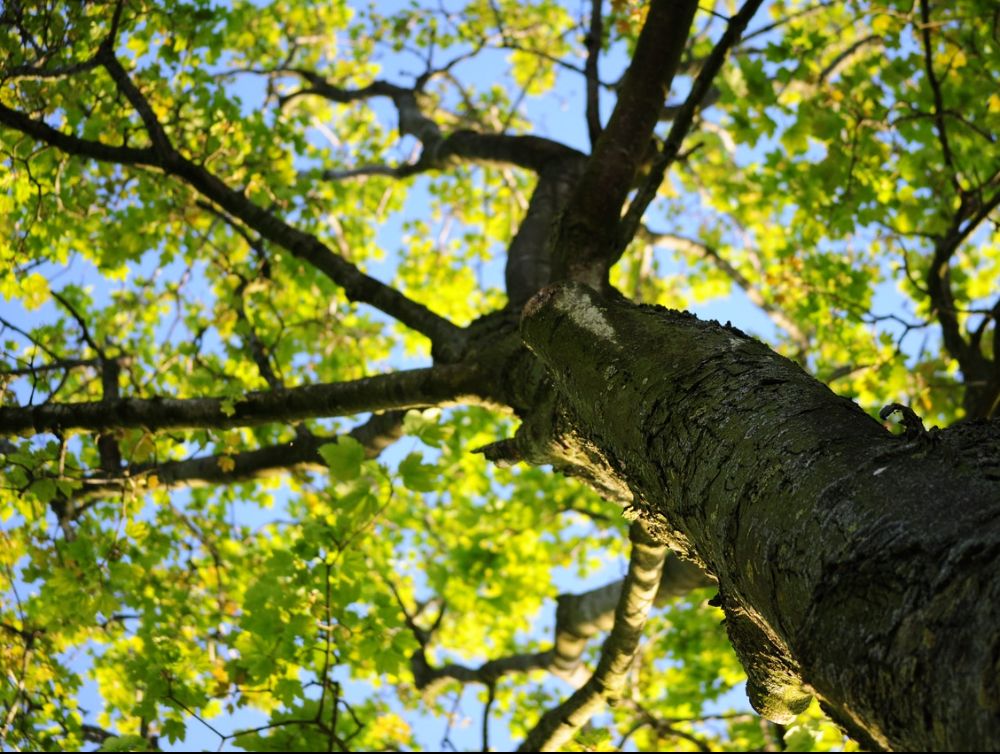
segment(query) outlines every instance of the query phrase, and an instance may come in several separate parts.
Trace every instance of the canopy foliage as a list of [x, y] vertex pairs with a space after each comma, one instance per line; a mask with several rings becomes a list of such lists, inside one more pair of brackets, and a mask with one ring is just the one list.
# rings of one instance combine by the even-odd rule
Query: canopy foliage
[[[630, 542], [619, 506], [543, 466], [502, 467], [471, 451], [510, 437], [520, 418], [481, 385], [474, 346], [521, 308], [550, 269], [540, 255], [619, 97], [649, 7], [635, 0], [576, 2], [493, 0], [365, 5], [344, 0], [50, 2], [7, 0], [0, 10], [0, 400], [1, 742], [11, 749], [145, 748], [197, 740], [249, 750], [403, 749], [481, 743], [456, 728], [471, 719], [486, 746], [522, 741], [546, 711], [589, 675], [621, 587], [605, 590], [599, 619], [572, 623], [574, 594], [622, 576]], [[721, 2], [700, 6], [638, 175], [622, 223], [603, 228], [617, 246], [609, 281], [629, 299], [729, 318], [871, 412], [899, 400], [933, 424], [993, 416], [1000, 399], [998, 266], [1000, 262], [1000, 13], [992, 0], [771, 1]], [[827, 750], [846, 742], [814, 706], [788, 729], [760, 720], [734, 692], [744, 679], [702, 575], [679, 568], [649, 618], [621, 701], [568, 744], [580, 750]]]

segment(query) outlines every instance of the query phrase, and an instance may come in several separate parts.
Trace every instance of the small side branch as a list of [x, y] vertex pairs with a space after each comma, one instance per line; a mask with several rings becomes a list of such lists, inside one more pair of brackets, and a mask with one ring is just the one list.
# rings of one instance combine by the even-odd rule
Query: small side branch
[[607, 702], [616, 700], [622, 693], [627, 673], [639, 644], [647, 616], [654, 600], [668, 548], [653, 541], [640, 523], [631, 526], [630, 535], [633, 545], [628, 572], [615, 615], [615, 625], [604, 644], [600, 661], [596, 671], [586, 684], [556, 708], [548, 711], [517, 750], [526, 752], [558, 750]]
[[586, 104], [586, 117], [590, 142], [592, 146], [596, 144], [602, 132], [602, 127], [600, 115], [600, 81], [598, 63], [600, 54], [603, 44], [603, 33], [602, 0], [592, 0], [591, 7], [590, 29], [587, 38], [587, 57], [585, 66], [586, 88], [587, 95]]
[[921, 24], [921, 36], [923, 48], [925, 69], [934, 100], [934, 122], [941, 148], [943, 161], [948, 169], [953, 186], [961, 195], [962, 189], [959, 183], [953, 156], [949, 141], [944, 114], [945, 110], [941, 86], [933, 66], [933, 48], [930, 36], [930, 12], [928, 0], [920, 0]]
[[[138, 480], [155, 476], [157, 488], [176, 488], [234, 484], [252, 479], [309, 469], [322, 469], [325, 465], [317, 449], [322, 445], [336, 441], [336, 436], [300, 434], [294, 440], [235, 453], [219, 453], [182, 460], [133, 465], [129, 469], [129, 476], [94, 476], [84, 479], [82, 487], [72, 494], [74, 517], [86, 510], [96, 499], [110, 495], [118, 495], [126, 485], [133, 484]], [[404, 411], [394, 411], [374, 415], [368, 421], [346, 433], [364, 447], [366, 458], [374, 458], [400, 436]]]
[[684, 140], [693, 124], [696, 113], [711, 92], [713, 82], [725, 61], [729, 52], [739, 41], [747, 25], [762, 4], [763, 0], [749, 0], [729, 22], [725, 32], [716, 44], [697, 77], [686, 100], [674, 119], [666, 140], [649, 173], [637, 192], [618, 228], [613, 264], [618, 260], [638, 230], [643, 215], [655, 196], [669, 166], [676, 160]]
[[0, 408], [0, 436], [70, 430], [106, 431], [141, 427], [148, 431], [207, 428], [220, 429], [269, 423], [287, 423], [311, 418], [343, 416], [365, 412], [423, 407], [462, 402], [476, 401], [483, 381], [479, 369], [475, 365], [455, 364], [385, 374], [346, 382], [311, 385], [286, 389], [249, 393], [238, 399], [216, 397], [188, 399], [158, 398], [51, 404]]

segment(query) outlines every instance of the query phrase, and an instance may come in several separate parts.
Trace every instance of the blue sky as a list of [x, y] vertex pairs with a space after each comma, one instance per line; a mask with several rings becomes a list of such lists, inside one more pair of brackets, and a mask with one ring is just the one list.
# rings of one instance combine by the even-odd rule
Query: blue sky
[[[589, 149], [583, 117], [583, 86], [579, 77], [562, 71], [555, 93], [542, 99], [528, 99], [523, 106], [527, 117], [536, 127], [536, 133], [554, 138], [584, 151]], [[698, 316], [732, 322], [745, 330], [766, 337], [774, 333], [772, 323], [738, 291], [728, 297], [691, 307]], [[461, 748], [477, 748], [479, 744], [480, 688], [466, 689], [458, 706], [468, 724], [452, 730], [452, 740]], [[55, 287], [69, 281], [92, 286], [97, 300], [110, 303], [108, 293], [96, 271], [84, 261], [78, 259], [70, 270], [42, 268]], [[473, 81], [493, 81], [501, 77], [506, 52], [491, 52], [459, 66], [456, 71]], [[56, 309], [51, 303], [34, 312], [26, 311], [14, 302], [0, 300], [0, 316], [25, 329], [56, 317]], [[394, 252], [400, 248], [401, 216], [381, 227], [379, 238], [382, 246], [389, 252], [386, 262], [372, 266], [372, 272], [385, 280], [391, 279]], [[576, 591], [598, 585], [624, 574], [624, 561], [610, 560], [604, 573], [584, 583], [569, 571], [558, 576], [557, 585], [564, 591]], [[188, 728], [189, 736], [183, 744], [172, 747], [163, 742], [167, 749], [216, 748], [219, 740], [209, 731], [192, 720]], [[258, 108], [262, 93], [260, 79], [244, 75], [231, 90], [242, 99], [247, 109]], [[429, 748], [436, 748], [444, 732], [442, 720], [412, 718], [421, 741]], [[414, 58], [393, 57], [388, 54], [382, 62], [384, 78], [403, 84], [410, 80], [399, 72], [415, 69]], [[408, 195], [406, 214], [423, 215], [429, 202], [424, 182], [418, 180]], [[247, 712], [213, 721], [213, 725], [227, 732], [246, 725], [259, 724], [262, 719]], [[491, 726], [491, 740], [495, 748], [509, 748], [513, 742], [507, 737], [504, 722], [496, 719]], [[618, 51], [603, 62], [605, 78], [616, 79], [626, 61]], [[87, 684], [81, 697], [82, 706], [94, 711], [100, 703], [94, 684]], [[536, 628], [541, 636], [548, 636], [552, 630], [554, 603], [540, 617]], [[409, 450], [412, 441], [404, 441], [386, 453], [385, 460], [392, 466]], [[387, 101], [372, 103], [386, 124], [393, 124], [396, 115]], [[155, 265], [155, 254], [150, 254], [142, 265], [133, 265], [132, 274], [149, 273]], [[495, 284], [503, 277], [500, 263], [488, 267], [486, 273]], [[394, 156], [401, 161], [411, 153], [411, 146], [405, 138]], [[603, 114], [606, 119], [611, 109], [610, 95], [604, 93]], [[736, 691], [729, 700], [734, 706], [743, 703], [742, 694]], [[378, 9], [387, 13], [394, 4], [379, 2]], [[566, 685], [554, 680], [550, 683], [565, 693]], [[73, 661], [83, 664], [86, 660], [82, 653]], [[23, 386], [19, 386], [19, 397], [27, 399]], [[674, 102], [684, 95], [679, 91], [670, 98]], [[665, 268], [671, 270], [669, 258], [664, 254]], [[657, 228], [667, 230], [663, 222], [654, 222]], [[577, 11], [579, 4], [571, 2], [571, 10]], [[682, 234], [686, 228], [669, 228]], [[360, 694], [363, 689], [358, 684], [353, 690]]]

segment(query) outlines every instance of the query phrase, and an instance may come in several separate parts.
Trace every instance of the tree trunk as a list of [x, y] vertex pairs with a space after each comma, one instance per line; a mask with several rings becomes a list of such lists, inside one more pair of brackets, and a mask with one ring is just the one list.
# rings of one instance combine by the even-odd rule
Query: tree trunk
[[534, 460], [547, 456], [557, 467], [588, 477], [626, 502], [626, 514], [644, 519], [658, 537], [718, 578], [728, 632], [749, 677], [748, 690], [753, 707], [775, 722], [788, 721], [816, 693], [830, 714], [866, 747], [902, 750], [996, 750], [1000, 735], [1000, 424], [968, 421], [948, 430], [893, 435], [849, 400], [838, 397], [791, 362], [729, 325], [701, 321], [688, 314], [601, 297], [582, 285], [550, 285], [527, 304], [522, 320], [522, 338], [548, 368], [554, 383], [552, 398], [526, 421], [516, 440], [520, 456]]

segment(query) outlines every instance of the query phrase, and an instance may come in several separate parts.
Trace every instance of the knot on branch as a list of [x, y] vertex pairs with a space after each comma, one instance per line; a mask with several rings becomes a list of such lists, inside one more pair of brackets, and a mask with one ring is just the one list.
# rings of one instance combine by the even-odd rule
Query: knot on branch
[[899, 403], [892, 403], [883, 407], [879, 413], [879, 417], [884, 421], [890, 416], [895, 413], [899, 413], [901, 418], [900, 422], [904, 428], [903, 437], [908, 440], [913, 440], [924, 436], [928, 434], [920, 417], [909, 407]]
[[509, 468], [522, 461], [526, 460], [518, 446], [516, 438], [507, 438], [475, 448], [471, 452], [481, 454], [489, 461], [502, 468]]

